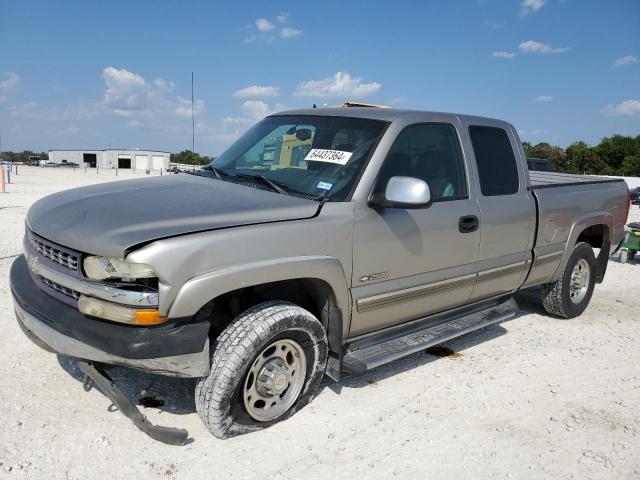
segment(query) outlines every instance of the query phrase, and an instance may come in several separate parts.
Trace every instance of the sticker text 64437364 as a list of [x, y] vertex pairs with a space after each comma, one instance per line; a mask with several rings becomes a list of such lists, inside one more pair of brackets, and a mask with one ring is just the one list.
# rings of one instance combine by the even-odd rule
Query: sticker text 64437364
[[336, 150], [324, 149], [311, 149], [304, 159], [307, 161], [318, 161], [332, 163], [341, 165], [345, 165], [353, 154], [350, 152]]

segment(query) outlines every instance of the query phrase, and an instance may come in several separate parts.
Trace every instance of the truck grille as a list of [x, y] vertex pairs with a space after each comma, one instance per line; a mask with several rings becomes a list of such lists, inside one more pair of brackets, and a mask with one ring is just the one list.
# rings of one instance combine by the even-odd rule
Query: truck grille
[[43, 239], [37, 238], [32, 234], [29, 234], [29, 240], [37, 252], [38, 252], [44, 257], [58, 264], [75, 271], [78, 271], [79, 267], [79, 256], [62, 250]]
[[76, 300], [80, 298], [80, 293], [76, 291], [58, 284], [48, 279], [38, 275], [39, 280], [45, 285], [54, 290], [68, 297], [70, 297]]

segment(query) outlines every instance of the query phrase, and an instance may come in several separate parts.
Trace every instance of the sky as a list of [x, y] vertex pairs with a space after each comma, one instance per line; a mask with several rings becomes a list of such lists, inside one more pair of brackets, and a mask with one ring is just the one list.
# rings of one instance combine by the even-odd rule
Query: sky
[[640, 135], [640, 0], [502, 0], [360, 1], [356, 0], [211, 2], [207, 1], [61, 1], [0, 0], [0, 132], [3, 150], [136, 148], [178, 151], [191, 148], [191, 71], [195, 79], [195, 148], [201, 154], [218, 155], [247, 128], [271, 112], [358, 100], [401, 108], [464, 113], [499, 118], [513, 123], [524, 140], [566, 146], [579, 139], [594, 145], [611, 134]]

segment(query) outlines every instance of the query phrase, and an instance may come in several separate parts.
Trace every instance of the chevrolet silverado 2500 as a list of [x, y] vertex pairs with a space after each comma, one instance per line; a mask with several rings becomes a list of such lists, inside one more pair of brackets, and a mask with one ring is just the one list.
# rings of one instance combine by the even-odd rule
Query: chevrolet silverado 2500
[[581, 314], [591, 299], [595, 283], [603, 281], [609, 255], [621, 244], [629, 206], [628, 190], [622, 180], [530, 171], [515, 128], [504, 121], [464, 115], [376, 108], [325, 108], [283, 112], [260, 121], [198, 175], [177, 175], [104, 184], [65, 191], [40, 199], [28, 211], [23, 255], [12, 266], [10, 280], [18, 323], [32, 340], [45, 349], [79, 359], [89, 388], [94, 381], [146, 433], [168, 442], [182, 443], [187, 433], [150, 425], [102, 371], [104, 365], [123, 365], [165, 375], [199, 378], [195, 392], [196, 411], [213, 435], [223, 438], [264, 428], [293, 415], [315, 396], [325, 375], [338, 381], [344, 372], [356, 374], [480, 328], [516, 317], [518, 309], [512, 295], [519, 290], [540, 284], [542, 306], [552, 315], [567, 319]]

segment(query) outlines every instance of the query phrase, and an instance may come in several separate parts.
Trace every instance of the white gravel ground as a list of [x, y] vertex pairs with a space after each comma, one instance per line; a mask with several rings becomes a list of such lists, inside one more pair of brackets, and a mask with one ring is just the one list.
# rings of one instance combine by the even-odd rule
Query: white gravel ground
[[[590, 306], [583, 316], [566, 322], [544, 315], [529, 293], [518, 297], [524, 312], [516, 319], [447, 344], [461, 356], [438, 358], [422, 352], [363, 376], [325, 387], [313, 403], [289, 420], [267, 430], [221, 442], [209, 435], [193, 410], [193, 381], [169, 379], [115, 367], [111, 374], [133, 400], [144, 391], [165, 401], [164, 408], [145, 408], [145, 414], [158, 423], [187, 428], [194, 442], [182, 448], [157, 443], [138, 431], [123, 415], [109, 409], [110, 402], [99, 391], [83, 392], [74, 362], [42, 351], [23, 335], [14, 319], [8, 284], [9, 267], [21, 250], [24, 217], [30, 204], [44, 195], [75, 186], [114, 180], [114, 171], [89, 172], [24, 167], [0, 199], [0, 420], [0, 478], [93, 479], [130, 478], [294, 478], [502, 478], [605, 479], [640, 478], [640, 263], [621, 264], [613, 257], [604, 283], [597, 286]], [[640, 209], [632, 208], [632, 220], [640, 221]], [[133, 176], [121, 173], [119, 179]]]

